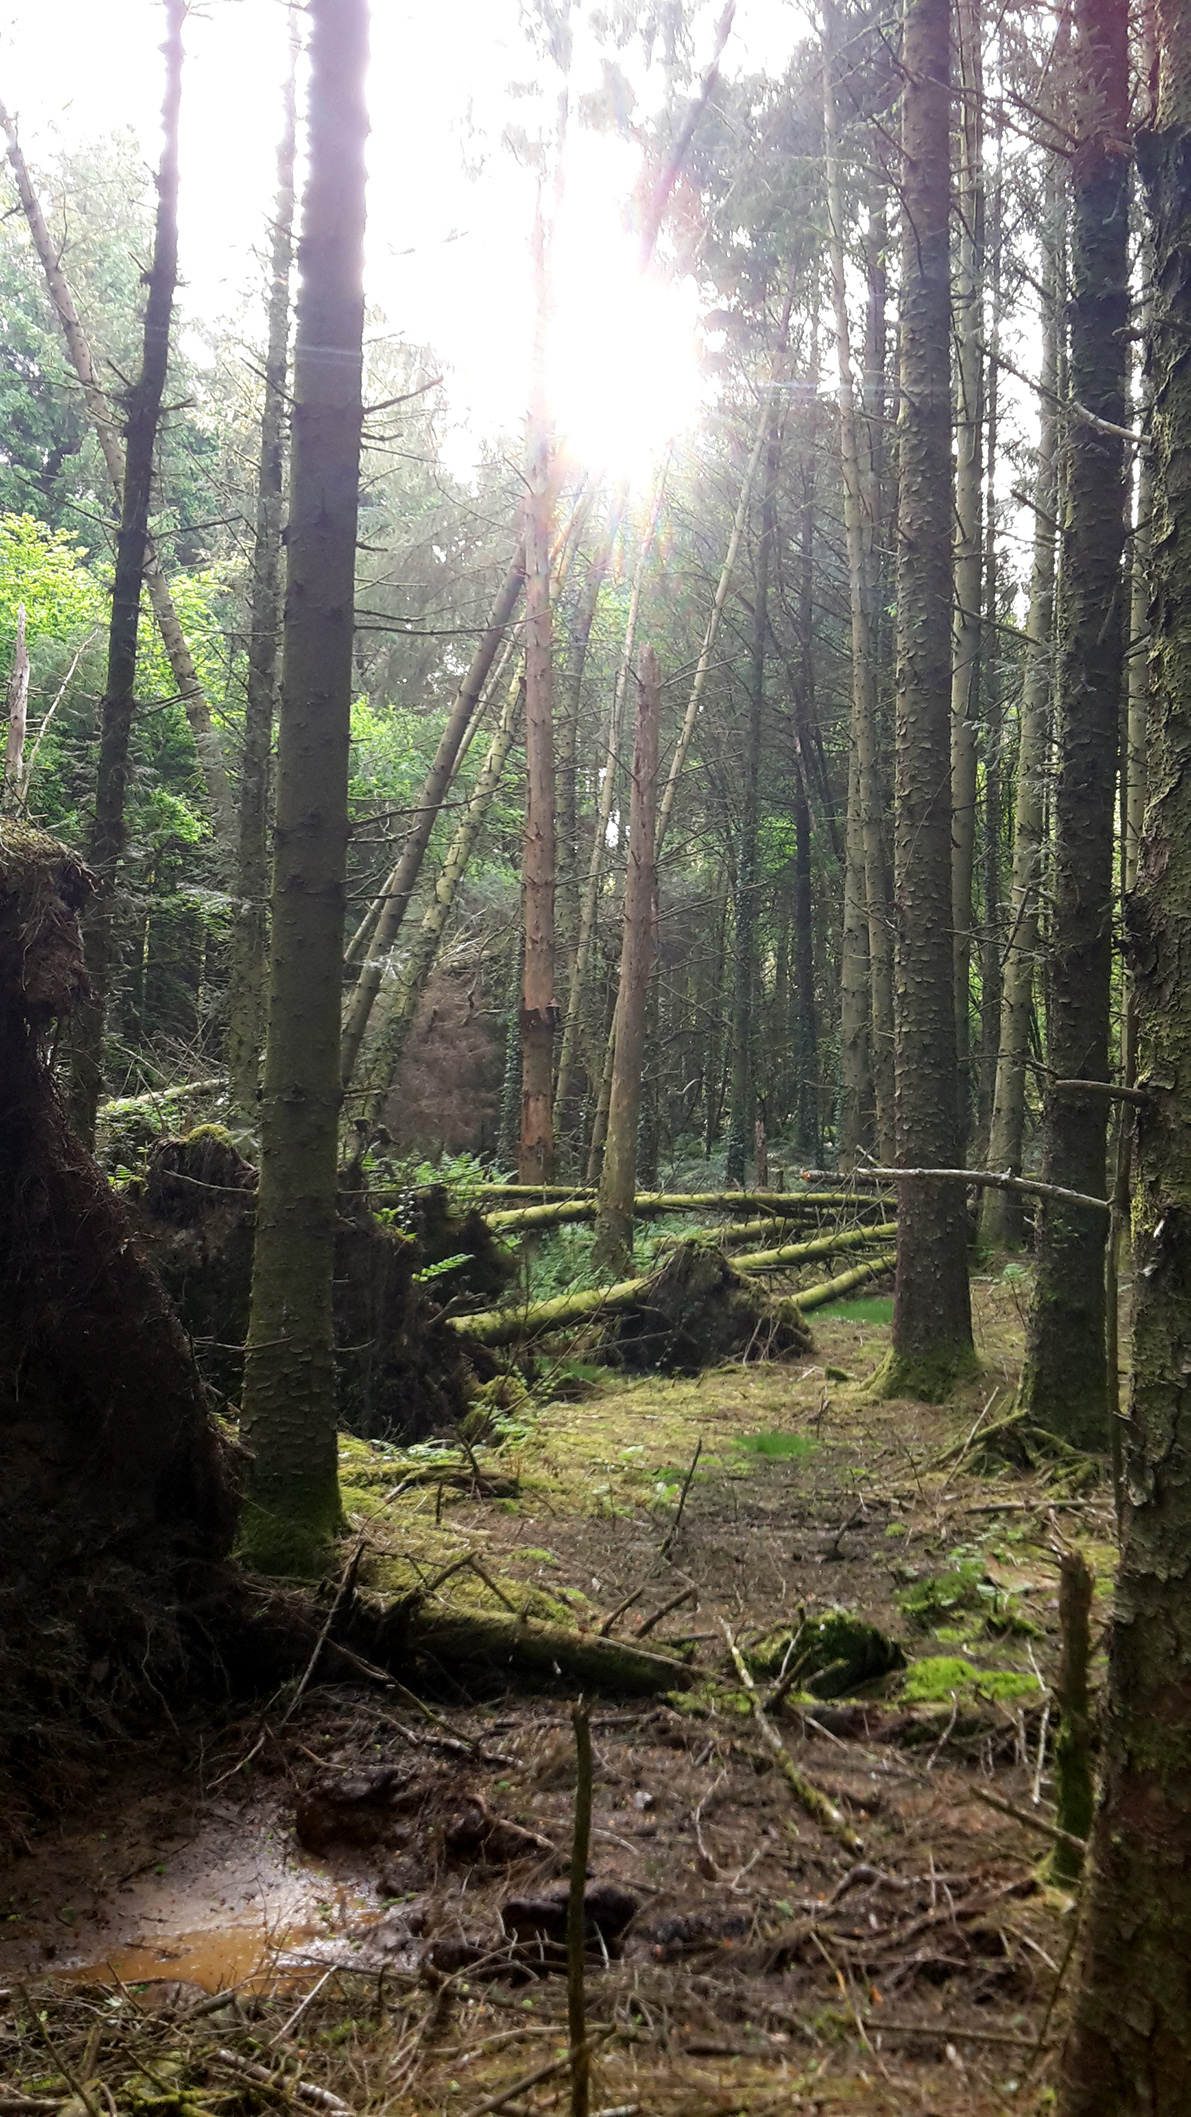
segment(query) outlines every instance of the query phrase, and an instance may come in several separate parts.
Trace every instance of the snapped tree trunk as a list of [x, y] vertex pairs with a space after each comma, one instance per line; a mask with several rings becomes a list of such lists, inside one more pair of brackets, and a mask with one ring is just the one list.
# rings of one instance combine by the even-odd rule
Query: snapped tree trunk
[[554, 476], [552, 430], [546, 401], [544, 336], [548, 306], [546, 232], [540, 199], [535, 226], [536, 321], [532, 391], [527, 431], [526, 489], [526, 807], [523, 866], [524, 954], [521, 1006], [521, 1119], [519, 1173], [522, 1181], [549, 1181], [553, 1171], [553, 1044], [558, 1012], [554, 989], [555, 799], [553, 704], [553, 614], [550, 588]]
[[1191, 944], [1191, 655], [1191, 364], [1191, 3], [1165, 0], [1158, 10], [1161, 44], [1157, 124], [1139, 142], [1153, 228], [1155, 265], [1150, 365], [1154, 459], [1154, 646], [1148, 743], [1151, 789], [1137, 890], [1129, 902], [1127, 936], [1140, 1022], [1139, 1080], [1151, 1093], [1139, 1130], [1133, 1384], [1124, 1440], [1126, 1501], [1103, 1721], [1099, 1797], [1084, 1918], [1082, 1977], [1062, 2070], [1060, 2117], [1174, 2117], [1185, 2109], [1191, 2069], [1191, 2016], [1187, 2004], [1187, 1964], [1191, 1956], [1191, 1822], [1185, 1765], [1191, 1741], [1191, 1610], [1186, 1561], [1191, 1535], [1191, 1487], [1186, 1474], [1191, 1362], [1191, 990], [1185, 969]]
[[336, 1383], [332, 1297], [338, 1144], [340, 1011], [348, 824], [348, 775], [362, 395], [363, 264], [368, 0], [311, 0], [308, 170], [303, 201], [293, 387], [293, 442], [279, 734], [268, 1031], [264, 1071], [259, 1195], [240, 1431], [253, 1456], [243, 1531], [246, 1553], [262, 1571], [297, 1572], [313, 1568], [340, 1519], [337, 1472]]
[[[1039, 943], [1039, 905], [1045, 823], [1044, 782], [1047, 759], [1053, 670], [1056, 513], [1058, 487], [1056, 461], [1060, 323], [1055, 295], [1055, 268], [1061, 206], [1057, 174], [1051, 169], [1044, 210], [1044, 295], [1039, 444], [1034, 489], [1034, 539], [1025, 667], [1020, 708], [1014, 834], [994, 1097], [987, 1156], [989, 1167], [1020, 1175], [1023, 1157], [1026, 1078], [1036, 957]], [[991, 1188], [982, 1195], [981, 1234], [986, 1245], [1020, 1248], [1023, 1228], [1021, 1195]]]
[[954, 611], [951, 705], [953, 844], [952, 912], [954, 953], [956, 1052], [959, 1071], [960, 1138], [966, 1139], [970, 1122], [971, 966], [977, 775], [977, 747], [982, 629], [982, 490], [985, 189], [983, 167], [983, 75], [979, 0], [957, 0], [956, 37], [960, 93], [958, 212], [958, 270], [955, 296], [956, 392]]
[[72, 1046], [69, 1104], [72, 1126], [83, 1145], [91, 1146], [103, 1076], [103, 1049], [107, 993], [114, 948], [118, 874], [126, 838], [125, 810], [134, 708], [141, 591], [149, 549], [149, 517], [158, 426], [169, 357], [173, 303], [177, 274], [178, 121], [181, 96], [183, 0], [166, 0], [166, 84], [162, 115], [164, 140], [158, 173], [154, 252], [148, 279], [140, 376], [128, 395], [120, 525], [117, 538], [105, 692], [101, 707], [94, 817], [89, 836], [88, 861], [96, 880], [96, 891], [84, 919], [84, 948], [92, 992], [80, 1012]]
[[852, 669], [851, 739], [859, 765], [860, 832], [863, 858], [871, 1002], [871, 1071], [875, 1097], [877, 1148], [882, 1160], [894, 1139], [893, 948], [883, 824], [884, 805], [878, 760], [876, 645], [873, 620], [873, 525], [865, 506], [867, 484], [870, 495], [876, 481], [863, 479], [847, 298], [838, 112], [835, 75], [840, 38], [836, 0], [826, 0], [824, 15], [825, 109], [828, 233], [839, 379], [839, 428], [850, 601]]
[[[1128, 367], [1128, 59], [1126, 23], [1112, 0], [1078, 0], [1075, 8], [1078, 146], [1072, 162], [1073, 206], [1070, 383], [1072, 429], [1061, 566], [1049, 1010], [1048, 1065], [1059, 1080], [1108, 1078], [1112, 943], [1114, 811], [1123, 666], [1124, 445], [1094, 419], [1124, 426]], [[1106, 1447], [1109, 1438], [1104, 1287], [1105, 1216], [1048, 1202], [1040, 1210], [1021, 1400], [1034, 1422], [1081, 1447]], [[1106, 1194], [1107, 1103], [1101, 1097], [1050, 1091], [1045, 1102], [1042, 1173], [1048, 1182], [1098, 1197]]]
[[[0, 104], [0, 124], [4, 128], [18, 192], [70, 358], [80, 383], [85, 408], [101, 450], [118, 508], [122, 506], [125, 460], [111, 406], [97, 375], [93, 355], [62, 266], [59, 248], [51, 235], [22, 152], [15, 122]], [[234, 871], [236, 836], [235, 806], [218, 735], [165, 578], [150, 539], [146, 535], [143, 578], [170, 668], [186, 713], [205, 782], [214, 835], [229, 873]]]
[[[931, 1168], [953, 1165], [958, 1138], [953, 959], [951, 942], [952, 828], [950, 766], [952, 551], [951, 546], [949, 204], [950, 32], [948, 0], [906, 0], [903, 18], [901, 388], [897, 607], [895, 885], [897, 932], [897, 1147], [901, 1165]], [[891, 1354], [872, 1385], [886, 1395], [939, 1400], [974, 1367], [963, 1194], [927, 1181], [900, 1184], [898, 1256]]]
[[248, 670], [240, 779], [238, 891], [231, 936], [227, 1049], [230, 1109], [242, 1125], [255, 1125], [265, 1027], [270, 756], [275, 715], [281, 607], [281, 562], [296, 136], [297, 23], [290, 12], [290, 68], [283, 94], [283, 123], [277, 155], [277, 187], [270, 269], [256, 514], [249, 607]]
[[653, 968], [656, 810], [660, 681], [656, 654], [646, 645], [640, 659], [630, 810], [630, 822], [616, 1034], [606, 1140], [601, 1176], [593, 1262], [600, 1270], [627, 1274], [631, 1268], [637, 1164], [637, 1138], [645, 1049], [647, 1004]]

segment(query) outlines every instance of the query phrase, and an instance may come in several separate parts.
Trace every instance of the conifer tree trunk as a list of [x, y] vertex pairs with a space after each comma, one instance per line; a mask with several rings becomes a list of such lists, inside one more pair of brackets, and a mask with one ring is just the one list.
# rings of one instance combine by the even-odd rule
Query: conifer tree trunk
[[969, 1130], [972, 1086], [970, 1071], [971, 1015], [970, 981], [977, 790], [977, 749], [982, 631], [983, 294], [985, 193], [983, 169], [983, 78], [979, 0], [957, 0], [956, 37], [960, 90], [960, 140], [958, 264], [955, 306], [957, 408], [955, 482], [954, 618], [952, 680], [953, 919], [956, 1045], [959, 1074], [961, 1140]]
[[857, 750], [850, 747], [845, 840], [844, 884], [840, 946], [840, 1040], [839, 1059], [840, 1097], [837, 1130], [838, 1163], [841, 1174], [852, 1174], [859, 1156], [871, 1092], [869, 1057], [870, 1021], [868, 959], [869, 931], [866, 907], [865, 867], [861, 818], [860, 771]]
[[[1075, 0], [1076, 120], [1080, 142], [1072, 162], [1073, 203], [1070, 392], [1074, 405], [1061, 567], [1048, 1063], [1058, 1079], [1107, 1079], [1111, 982], [1114, 812], [1123, 665], [1124, 446], [1120, 436], [1092, 424], [1087, 413], [1120, 429], [1125, 420], [1128, 365], [1128, 59], [1126, 18], [1115, 0]], [[1109, 1438], [1104, 1295], [1105, 1214], [1044, 1200], [1039, 1216], [1022, 1399], [1035, 1421], [1080, 1446], [1103, 1447]], [[1107, 1102], [1103, 1096], [1049, 1093], [1046, 1099], [1042, 1173], [1046, 1182], [1096, 1196], [1106, 1194]]]
[[565, 958], [573, 961], [577, 948], [580, 912], [578, 864], [577, 775], [578, 732], [583, 681], [591, 633], [601, 592], [620, 527], [625, 502], [622, 494], [609, 511], [609, 517], [589, 561], [567, 638], [565, 666], [560, 673], [558, 688], [556, 786], [557, 808], [556, 835], [557, 870], [556, 891], [558, 939]]
[[[118, 507], [122, 507], [124, 455], [109, 399], [98, 377], [94, 354], [80, 320], [62, 264], [60, 250], [49, 229], [20, 146], [16, 123], [0, 104], [0, 124], [7, 134], [8, 150], [20, 201], [36, 248], [71, 363], [79, 379], [84, 405], [101, 451]], [[143, 579], [164, 648], [189, 723], [205, 784], [214, 834], [229, 872], [233, 870], [236, 835], [234, 802], [217, 731], [156, 552], [146, 538]]]
[[863, 476], [848, 315], [835, 70], [840, 40], [836, 0], [824, 0], [825, 131], [829, 249], [839, 378], [839, 428], [850, 599], [852, 670], [851, 741], [857, 755], [872, 1019], [870, 1045], [878, 1155], [884, 1161], [894, 1148], [893, 949], [878, 751], [876, 646], [873, 619], [873, 523], [864, 502], [872, 497], [875, 481]]
[[[950, 739], [952, 580], [949, 345], [950, 336], [949, 211], [950, 28], [948, 0], [905, 0], [903, 19], [901, 373], [897, 606], [895, 884], [897, 931], [897, 1149], [901, 1166], [954, 1167], [958, 1137], [953, 956], [951, 941], [952, 869]], [[886, 1395], [939, 1400], [974, 1366], [962, 1191], [955, 1186], [908, 1181], [899, 1186], [898, 1254], [891, 1354], [872, 1385]]]
[[759, 787], [769, 623], [768, 604], [778, 458], [774, 424], [769, 427], [754, 571], [754, 621], [743, 764], [743, 785], [737, 843], [734, 932], [729, 1121], [725, 1171], [728, 1184], [743, 1183], [752, 1138], [755, 1101], [754, 1030], [753, 1016], [759, 881]]
[[[815, 993], [815, 968], [811, 814], [808, 790], [800, 767], [794, 791], [795, 865], [793, 901], [794, 1049], [796, 1056], [796, 1134], [800, 1148], [817, 1167], [821, 1160], [818, 1027]], [[813, 624], [815, 509], [814, 423], [812, 419], [803, 463], [799, 561], [799, 679], [795, 710], [803, 726], [811, 727], [815, 719], [815, 672]]]
[[521, 1182], [549, 1182], [553, 1167], [553, 1043], [558, 1014], [554, 986], [555, 799], [553, 703], [553, 614], [550, 588], [554, 473], [551, 424], [545, 396], [544, 341], [548, 297], [545, 223], [539, 201], [535, 232], [536, 328], [532, 390], [527, 433], [526, 484], [526, 807], [523, 874], [525, 945], [521, 1013], [521, 1126], [519, 1168]]
[[[1055, 290], [1055, 250], [1059, 205], [1057, 182], [1053, 173], [1047, 189], [1044, 237], [1046, 292], [1044, 296], [1039, 445], [1034, 491], [1034, 543], [1027, 633], [1029, 637], [1020, 708], [1014, 835], [994, 1094], [987, 1163], [992, 1169], [1022, 1173], [1026, 1076], [1035, 967], [1039, 936], [1039, 898], [1043, 857], [1044, 791], [1052, 684], [1057, 486], [1056, 457], [1060, 325]], [[1023, 1225], [1020, 1195], [990, 1187], [982, 1193], [981, 1236], [986, 1245], [1015, 1249], [1021, 1246]]]
[[593, 1262], [616, 1278], [628, 1275], [633, 1255], [633, 1206], [637, 1183], [637, 1139], [646, 1043], [646, 1022], [654, 953], [655, 850], [660, 683], [656, 654], [647, 645], [640, 656], [620, 977], [615, 1023], [615, 1043]]
[[232, 929], [227, 1048], [230, 1108], [242, 1125], [255, 1125], [265, 1025], [270, 757], [275, 713], [281, 606], [281, 566], [296, 133], [296, 71], [298, 48], [296, 18], [291, 12], [290, 67], [283, 95], [283, 122], [277, 157], [277, 188], [271, 254], [256, 515], [249, 610], [248, 674], [240, 777], [238, 897]]
[[341, 976], [344, 927], [355, 569], [362, 414], [363, 264], [368, 0], [311, 0], [308, 166], [302, 210], [292, 412], [293, 440], [279, 733], [268, 1028], [263, 1087], [259, 1196], [240, 1431], [253, 1456], [243, 1528], [245, 1551], [262, 1571], [310, 1571], [339, 1522], [332, 1286], [336, 1210]]
[[1191, 1605], [1186, 1561], [1191, 1539], [1191, 1483], [1188, 1479], [1191, 1352], [1191, 987], [1186, 973], [1191, 933], [1191, 630], [1191, 363], [1191, 0], [1159, 0], [1160, 70], [1156, 124], [1139, 142], [1154, 235], [1155, 267], [1151, 354], [1154, 460], [1154, 646], [1148, 744], [1151, 788], [1138, 885], [1128, 911], [1128, 942], [1140, 1020], [1139, 1080], [1152, 1096], [1139, 1124], [1133, 1386], [1124, 1439], [1126, 1497], [1101, 1753], [1101, 1782], [1084, 1919], [1082, 1982], [1062, 2068], [1060, 2117], [1183, 2117], [1191, 2078], [1191, 2018], [1186, 1987], [1191, 1950], [1191, 1810], [1187, 1795], [1187, 1759], [1191, 1744]]
[[128, 395], [120, 525], [117, 538], [105, 692], [101, 708], [94, 818], [89, 838], [88, 861], [98, 885], [83, 920], [84, 947], [91, 992], [78, 1016], [73, 1040], [69, 1103], [72, 1128], [88, 1147], [94, 1140], [95, 1119], [103, 1078], [103, 1045], [107, 995], [114, 950], [118, 875], [126, 838], [125, 810], [134, 712], [141, 591], [149, 549], [149, 519], [156, 444], [168, 364], [177, 266], [178, 136], [183, 61], [182, 28], [186, 10], [182, 0], [165, 0], [166, 85], [162, 111], [163, 145], [157, 180], [158, 199], [152, 264], [148, 276], [140, 376]]

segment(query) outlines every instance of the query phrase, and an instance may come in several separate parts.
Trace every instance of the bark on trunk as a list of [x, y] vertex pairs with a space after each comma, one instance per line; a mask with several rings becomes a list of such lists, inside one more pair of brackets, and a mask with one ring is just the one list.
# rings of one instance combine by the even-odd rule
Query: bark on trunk
[[1133, 1388], [1124, 1437], [1126, 1497], [1101, 1753], [1101, 1783], [1085, 1915], [1082, 1980], [1062, 2070], [1061, 2117], [1174, 2117], [1186, 2108], [1191, 2055], [1186, 1965], [1191, 1957], [1191, 1820], [1186, 1763], [1191, 1737], [1191, 1613], [1185, 1560], [1191, 1535], [1191, 1490], [1186, 1473], [1191, 1362], [1191, 989], [1186, 972], [1191, 953], [1191, 638], [1185, 617], [1191, 601], [1191, 365], [1191, 3], [1160, 0], [1161, 70], [1156, 128], [1139, 142], [1155, 242], [1155, 292], [1151, 350], [1154, 456], [1154, 649], [1148, 747], [1151, 791], [1138, 885], [1128, 910], [1128, 942], [1140, 1019], [1140, 1079], [1153, 1098], [1140, 1124]]
[[268, 1033], [264, 1074], [259, 1200], [242, 1413], [242, 1436], [254, 1455], [244, 1527], [245, 1549], [261, 1570], [295, 1572], [312, 1568], [339, 1521], [332, 1291], [336, 1209], [341, 977], [348, 825], [348, 777], [362, 392], [363, 265], [368, 0], [311, 0], [308, 172], [303, 202], [293, 395], [293, 443], [279, 740]]
[[231, 938], [227, 1050], [230, 1109], [242, 1125], [255, 1125], [265, 1026], [270, 758], [276, 702], [281, 606], [281, 562], [296, 136], [296, 68], [299, 45], [296, 18], [290, 13], [290, 69], [284, 89], [282, 131], [277, 154], [277, 189], [270, 268], [257, 501], [249, 614], [248, 674], [240, 780], [238, 893]]
[[759, 902], [759, 799], [768, 627], [769, 574], [774, 535], [778, 450], [772, 421], [769, 430], [754, 571], [754, 621], [743, 764], [743, 786], [738, 827], [735, 889], [729, 1119], [725, 1172], [728, 1183], [743, 1183], [753, 1126], [755, 1099], [755, 1060], [753, 1011]]
[[[1021, 696], [1013, 852], [1004, 959], [997, 1065], [987, 1162], [992, 1167], [1020, 1174], [1023, 1156], [1026, 1078], [1035, 967], [1039, 941], [1039, 901], [1044, 841], [1044, 780], [1047, 758], [1052, 683], [1057, 487], [1056, 458], [1060, 325], [1055, 290], [1055, 256], [1060, 208], [1057, 178], [1052, 170], [1045, 210], [1045, 284], [1039, 444], [1034, 490], [1034, 540], [1025, 671]], [[980, 1211], [982, 1240], [993, 1247], [1020, 1248], [1023, 1234], [1022, 1201], [1017, 1194], [988, 1189]]]
[[140, 376], [128, 395], [120, 528], [117, 538], [105, 692], [101, 710], [94, 818], [89, 837], [88, 858], [98, 886], [84, 921], [84, 947], [92, 993], [80, 1013], [73, 1043], [69, 1102], [72, 1127], [85, 1146], [92, 1146], [102, 1079], [106, 999], [113, 951], [118, 872], [126, 838], [125, 803], [129, 772], [141, 591], [149, 549], [149, 517], [160, 410], [168, 365], [177, 264], [178, 124], [181, 95], [183, 0], [166, 0], [166, 85], [162, 115], [164, 139], [157, 179], [158, 200], [152, 265], [148, 277]]
[[850, 600], [852, 669], [851, 740], [858, 759], [860, 813], [871, 996], [871, 1058], [878, 1154], [885, 1160], [894, 1140], [893, 946], [883, 825], [884, 806], [878, 756], [876, 646], [873, 621], [873, 522], [866, 506], [876, 482], [863, 476], [848, 313], [835, 68], [840, 43], [838, 13], [834, 0], [826, 0], [824, 13], [825, 113], [828, 231], [839, 380], [839, 427]]
[[971, 965], [981, 639], [982, 557], [983, 295], [985, 190], [983, 172], [983, 78], [979, 0], [957, 0], [956, 37], [960, 94], [960, 139], [958, 267], [955, 304], [957, 410], [956, 423], [954, 592], [955, 596], [951, 698], [953, 842], [952, 916], [954, 943], [956, 1051], [959, 1070], [960, 1138], [966, 1139], [970, 1121]]
[[[1072, 162], [1073, 228], [1070, 388], [1073, 424], [1061, 574], [1048, 1061], [1058, 1079], [1107, 1079], [1112, 951], [1114, 805], [1123, 665], [1124, 450], [1122, 440], [1085, 416], [1124, 426], [1128, 362], [1128, 59], [1126, 19], [1111, 0], [1078, 0], [1075, 10], [1079, 145]], [[1040, 1214], [1021, 1401], [1036, 1423], [1081, 1447], [1105, 1447], [1109, 1438], [1105, 1336], [1104, 1215], [1045, 1204]], [[1106, 1103], [1100, 1097], [1052, 1092], [1046, 1099], [1042, 1174], [1050, 1182], [1096, 1196], [1106, 1195]]]
[[[897, 1145], [902, 1166], [953, 1166], [958, 1134], [953, 959], [951, 940], [952, 864], [950, 729], [952, 580], [949, 343], [950, 335], [949, 226], [950, 26], [948, 0], [906, 0], [903, 31], [901, 384], [897, 628], [895, 882], [897, 930]], [[873, 1385], [884, 1394], [939, 1400], [974, 1367], [963, 1196], [945, 1185], [906, 1181], [899, 1186], [898, 1262], [891, 1352]]]
[[[9, 155], [19, 195], [71, 361], [80, 382], [84, 403], [103, 456], [117, 504], [121, 506], [125, 471], [124, 456], [109, 400], [97, 377], [93, 354], [27, 167], [13, 119], [0, 104], [0, 123], [7, 134]], [[235, 808], [220, 741], [163, 573], [150, 539], [146, 536], [143, 578], [162, 642], [188, 720], [205, 781], [214, 834], [230, 873], [233, 868], [236, 839]]]
[[869, 1043], [870, 1017], [868, 968], [869, 931], [865, 905], [865, 875], [861, 819], [859, 758], [854, 746], [850, 752], [845, 841], [845, 865], [840, 953], [840, 1103], [838, 1125], [838, 1160], [841, 1174], [851, 1175], [860, 1154], [870, 1096]]
[[18, 606], [13, 659], [6, 691], [5, 710], [7, 734], [3, 786], [3, 810], [11, 814], [23, 805], [26, 781], [25, 758], [30, 668], [26, 637], [26, 610], [23, 601]]
[[637, 1140], [645, 1049], [647, 1004], [653, 968], [655, 857], [660, 680], [656, 654], [648, 645], [641, 654], [637, 704], [616, 1037], [606, 1142], [601, 1178], [593, 1262], [601, 1270], [626, 1274], [632, 1265], [634, 1204], [637, 1168]]
[[553, 1043], [558, 1014], [554, 988], [555, 798], [553, 704], [553, 615], [550, 589], [554, 469], [551, 425], [545, 395], [544, 342], [548, 303], [546, 233], [540, 200], [535, 231], [536, 331], [532, 394], [527, 431], [526, 570], [526, 807], [523, 874], [525, 946], [521, 1012], [521, 1119], [519, 1173], [522, 1181], [548, 1181], [553, 1173]]
[[624, 510], [623, 493], [612, 507], [587, 569], [568, 633], [565, 666], [558, 674], [556, 821], [557, 861], [556, 905], [559, 943], [568, 959], [574, 961], [578, 938], [580, 909], [578, 866], [577, 773], [578, 732], [582, 687], [592, 628]]

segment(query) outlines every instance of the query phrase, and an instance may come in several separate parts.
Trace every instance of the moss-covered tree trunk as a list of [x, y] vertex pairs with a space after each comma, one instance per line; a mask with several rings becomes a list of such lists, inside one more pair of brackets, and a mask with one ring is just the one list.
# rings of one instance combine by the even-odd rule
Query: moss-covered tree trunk
[[982, 477], [984, 393], [984, 254], [985, 218], [983, 74], [980, 0], [957, 0], [955, 37], [959, 79], [959, 139], [957, 268], [954, 304], [956, 408], [954, 581], [955, 598], [952, 673], [952, 910], [955, 990], [955, 1020], [961, 1140], [967, 1137], [971, 1106], [971, 966], [977, 794], [977, 746], [982, 634]]
[[[1048, 1062], [1058, 1080], [1108, 1078], [1112, 954], [1114, 808], [1123, 668], [1124, 445], [1118, 430], [1125, 423], [1128, 368], [1128, 44], [1126, 15], [1115, 0], [1076, 0], [1076, 151], [1072, 160], [1073, 205], [1070, 394], [1073, 404], [1060, 588]], [[1105, 1343], [1104, 1214], [1046, 1201], [1040, 1211], [1021, 1399], [1035, 1421], [1079, 1446], [1106, 1447], [1109, 1435]], [[1051, 1092], [1046, 1099], [1042, 1171], [1045, 1181], [1094, 1196], [1105, 1196], [1107, 1100], [1099, 1095]]]
[[258, 1214], [241, 1430], [254, 1456], [244, 1523], [245, 1549], [256, 1564], [273, 1571], [309, 1570], [339, 1520], [332, 1287], [337, 1177], [340, 1001], [344, 920], [355, 563], [360, 461], [368, 0], [311, 0], [308, 168], [303, 203], [293, 394], [293, 443], [280, 713], [268, 1031], [264, 1073]]
[[121, 516], [117, 538], [105, 691], [101, 709], [94, 820], [89, 834], [88, 859], [98, 887], [84, 918], [84, 945], [92, 992], [76, 1021], [73, 1038], [69, 1104], [72, 1126], [82, 1143], [91, 1146], [103, 1076], [103, 1042], [110, 969], [114, 954], [118, 875], [126, 838], [125, 810], [134, 712], [141, 592], [149, 550], [149, 517], [157, 436], [168, 364], [177, 264], [178, 140], [183, 61], [182, 30], [185, 8], [181, 0], [166, 0], [166, 84], [162, 110], [163, 144], [157, 179], [158, 198], [152, 263], [148, 274], [141, 372], [128, 396]]
[[[896, 671], [895, 910], [897, 929], [897, 1148], [901, 1166], [954, 1167], [958, 1135], [952, 915], [951, 704], [952, 550], [951, 542], [949, 201], [950, 27], [948, 0], [906, 0], [903, 20], [901, 382]], [[908, 1182], [899, 1186], [898, 1256], [891, 1352], [875, 1383], [885, 1394], [940, 1399], [974, 1366], [962, 1191], [955, 1186]]]
[[1191, 0], [1160, 0], [1161, 68], [1156, 128], [1139, 143], [1149, 195], [1156, 263], [1151, 353], [1154, 459], [1154, 647], [1148, 745], [1150, 794], [1138, 887], [1130, 906], [1128, 934], [1140, 1024], [1139, 1080], [1153, 1098], [1139, 1125], [1133, 1389], [1124, 1442], [1126, 1499], [1103, 1731], [1101, 1782], [1084, 1925], [1082, 1982], [1063, 2063], [1061, 2117], [1183, 2117], [1191, 2078], [1191, 1780], [1191, 1606], [1187, 1561], [1191, 1539], [1191, 976], [1191, 522]]
[[660, 681], [656, 654], [648, 645], [641, 654], [632, 774], [628, 857], [623, 916], [623, 933], [614, 1054], [606, 1142], [600, 1184], [594, 1257], [598, 1268], [626, 1275], [632, 1266], [634, 1204], [637, 1176], [637, 1152], [648, 1008], [654, 953], [655, 851]]
[[277, 153], [277, 186], [270, 265], [257, 498], [249, 608], [248, 668], [239, 796], [238, 898], [232, 924], [227, 1046], [230, 1105], [234, 1115], [243, 1125], [256, 1125], [261, 1053], [265, 1030], [270, 755], [275, 714], [281, 606], [281, 567], [296, 137], [296, 70], [298, 51], [296, 18], [291, 12], [291, 60], [283, 95], [283, 125]]

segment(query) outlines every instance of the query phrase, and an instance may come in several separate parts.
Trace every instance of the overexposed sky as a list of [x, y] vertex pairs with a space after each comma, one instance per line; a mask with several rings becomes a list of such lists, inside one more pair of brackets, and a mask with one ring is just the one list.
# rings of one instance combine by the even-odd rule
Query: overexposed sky
[[[529, 338], [529, 235], [535, 180], [501, 141], [510, 122], [532, 133], [545, 119], [545, 98], [516, 91], [529, 81], [552, 98], [555, 88], [522, 31], [520, 0], [373, 0], [368, 295], [394, 332], [431, 347], [446, 372], [456, 424], [449, 453], [463, 471], [488, 436], [518, 431], [524, 406]], [[673, 427], [690, 422], [699, 404], [693, 291], [656, 280], [641, 286], [623, 212], [637, 173], [637, 153], [628, 141], [572, 129], [557, 254], [558, 310], [554, 364], [559, 420], [584, 456], [641, 476]], [[183, 111], [180, 235], [184, 317], [210, 322], [240, 314], [269, 209], [286, 37], [285, 0], [201, 0], [187, 22]], [[17, 113], [29, 162], [129, 125], [155, 162], [161, 88], [161, 0], [0, 0], [0, 97]], [[807, 24], [800, 0], [741, 0], [724, 70], [781, 69]], [[581, 28], [589, 0], [579, 16], [574, 93], [597, 86], [599, 67]], [[722, 0], [703, 0], [695, 22], [699, 66], [711, 49]], [[642, 109], [658, 101], [663, 86], [658, 68], [638, 76]]]

